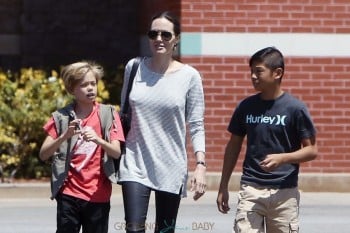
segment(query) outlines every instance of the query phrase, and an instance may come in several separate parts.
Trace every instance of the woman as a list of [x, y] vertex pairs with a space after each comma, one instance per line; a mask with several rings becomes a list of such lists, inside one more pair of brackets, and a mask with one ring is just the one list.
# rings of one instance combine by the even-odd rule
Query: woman
[[[177, 215], [181, 197], [186, 196], [187, 173], [186, 136], [186, 123], [189, 129], [197, 163], [191, 182], [191, 191], [194, 191], [194, 199], [196, 200], [204, 194], [206, 188], [205, 177], [206, 168], [205, 157], [205, 141], [203, 116], [204, 112], [204, 99], [201, 78], [197, 70], [190, 66], [174, 60], [173, 53], [179, 43], [180, 31], [179, 22], [168, 12], [164, 12], [153, 17], [148, 34], [152, 57], [142, 59], [134, 80], [129, 99], [132, 119], [131, 127], [126, 140], [126, 153], [122, 157], [120, 166], [119, 181], [122, 185], [126, 224], [126, 232], [145, 232], [145, 223], [151, 190], [155, 192], [156, 214], [156, 225], [155, 232], [174, 232]], [[126, 66], [124, 86], [122, 92], [122, 102], [124, 104], [129, 75], [134, 59], [132, 59]]]

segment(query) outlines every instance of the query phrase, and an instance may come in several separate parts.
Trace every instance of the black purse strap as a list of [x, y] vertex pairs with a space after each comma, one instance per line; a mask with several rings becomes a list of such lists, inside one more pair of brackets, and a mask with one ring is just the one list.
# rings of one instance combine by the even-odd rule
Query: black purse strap
[[124, 105], [122, 111], [123, 114], [127, 114], [128, 113], [129, 105], [129, 97], [131, 89], [132, 89], [134, 77], [135, 77], [138, 67], [140, 63], [141, 59], [140, 57], [136, 57], [133, 64], [130, 74], [128, 84], [127, 91], [126, 93]]

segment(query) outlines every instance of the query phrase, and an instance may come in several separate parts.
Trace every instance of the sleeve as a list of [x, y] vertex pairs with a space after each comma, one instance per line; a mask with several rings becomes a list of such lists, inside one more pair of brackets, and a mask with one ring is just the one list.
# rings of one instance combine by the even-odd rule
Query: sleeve
[[126, 141], [125, 140], [123, 131], [121, 122], [119, 116], [116, 112], [113, 112], [114, 116], [114, 118], [112, 126], [110, 133], [110, 139], [111, 141], [118, 140], [122, 142]]
[[297, 128], [301, 139], [309, 138], [316, 135], [316, 130], [312, 120], [309, 112], [306, 107], [307, 106], [303, 106], [299, 111], [298, 113], [297, 120]]
[[189, 130], [194, 151], [195, 152], [200, 151], [205, 152], [205, 140], [204, 117], [204, 108], [205, 110], [204, 95], [202, 81], [200, 74], [196, 70], [192, 77], [188, 93], [187, 92], [186, 109], [186, 119], [189, 125]]
[[242, 137], [246, 135], [246, 131], [243, 114], [242, 113], [242, 102], [238, 104], [232, 116], [229, 124], [227, 129], [230, 133], [238, 136], [242, 136]]
[[46, 132], [48, 136], [50, 136], [55, 139], [59, 136], [58, 135], [57, 131], [53, 117], [51, 117], [48, 121], [43, 127], [44, 131]]

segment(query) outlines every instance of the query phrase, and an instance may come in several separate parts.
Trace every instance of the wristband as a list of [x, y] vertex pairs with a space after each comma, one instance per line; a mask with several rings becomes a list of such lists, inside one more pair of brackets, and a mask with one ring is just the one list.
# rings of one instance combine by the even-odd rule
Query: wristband
[[199, 165], [199, 164], [205, 166], [203, 167], [207, 167], [206, 163], [202, 161], [197, 161], [196, 164]]

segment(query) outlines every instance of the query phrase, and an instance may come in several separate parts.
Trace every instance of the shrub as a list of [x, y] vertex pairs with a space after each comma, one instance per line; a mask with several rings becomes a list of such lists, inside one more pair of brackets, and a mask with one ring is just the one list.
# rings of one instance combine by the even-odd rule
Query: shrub
[[[65, 91], [62, 79], [58, 78], [58, 72], [52, 71], [49, 77], [44, 70], [23, 69], [18, 73], [4, 72], [0, 70], [0, 164], [6, 177], [16, 172], [16, 176], [27, 178], [39, 178], [45, 176], [50, 176], [50, 166], [45, 165], [38, 157], [39, 150], [43, 141], [46, 136], [42, 128], [51, 115], [53, 111], [64, 106], [71, 101], [71, 97]], [[109, 93], [105, 88], [103, 81], [98, 82], [98, 97], [97, 101], [102, 102], [109, 98]]]

